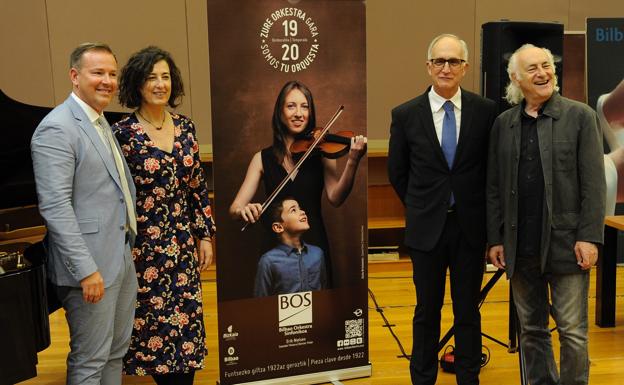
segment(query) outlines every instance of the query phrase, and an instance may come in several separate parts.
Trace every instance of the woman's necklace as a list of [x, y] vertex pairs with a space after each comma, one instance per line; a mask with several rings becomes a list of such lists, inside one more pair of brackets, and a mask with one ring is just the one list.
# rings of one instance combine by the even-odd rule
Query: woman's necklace
[[144, 120], [151, 125], [157, 130], [161, 130], [163, 128], [166, 117], [166, 110], [163, 114], [163, 118], [160, 126], [155, 125], [155, 124], [146, 118], [137, 110], [137, 114]]

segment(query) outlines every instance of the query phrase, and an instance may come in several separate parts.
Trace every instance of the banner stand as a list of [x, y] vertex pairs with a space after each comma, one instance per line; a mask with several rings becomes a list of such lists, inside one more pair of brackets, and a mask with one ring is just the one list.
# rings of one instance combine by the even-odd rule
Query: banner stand
[[[340, 380], [345, 380], [366, 377], [370, 377], [372, 374], [372, 365], [369, 364], [364, 366], [348, 368], [344, 369], [313, 373], [288, 377], [276, 378], [265, 380], [240, 383], [234, 385], [302, 385], [316, 383], [330, 382], [338, 385]], [[219, 380], [216, 384], [220, 385]]]
[[[331, 129], [347, 138], [366, 135], [366, 16], [364, 0], [207, 0], [213, 146], [214, 216], [219, 219], [219, 239], [216, 245], [217, 265], [217, 294], [220, 385], [253, 384], [314, 384], [370, 376], [372, 371], [368, 352], [367, 175], [368, 161], [361, 148], [354, 168], [347, 167], [350, 157], [326, 158], [315, 150], [298, 169], [296, 178], [291, 178], [277, 152], [285, 142], [329, 122], [338, 107], [344, 111]], [[255, 225], [246, 226], [240, 215], [233, 216], [230, 208], [265, 202], [275, 194], [275, 203], [295, 201], [305, 214], [307, 229], [291, 226], [301, 247], [286, 241], [271, 225], [279, 221], [269, 209]], [[334, 179], [334, 172], [351, 186], [349, 190], [341, 190], [340, 199], [330, 199], [326, 177]]]

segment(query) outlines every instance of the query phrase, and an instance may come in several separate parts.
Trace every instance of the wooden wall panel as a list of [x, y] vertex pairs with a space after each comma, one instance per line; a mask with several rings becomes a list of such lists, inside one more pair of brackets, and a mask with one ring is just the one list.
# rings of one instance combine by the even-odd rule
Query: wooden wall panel
[[475, 38], [479, 38], [481, 26], [484, 22], [497, 21], [504, 19], [512, 21], [523, 21], [556, 22], [567, 24], [568, 22], [569, 0], [552, 0], [548, 1], [540, 0], [526, 0], [521, 3], [511, 1], [489, 0], [477, 0], [476, 11], [474, 16], [475, 20]]
[[50, 80], [52, 72], [48, 39], [46, 10], [44, 1], [36, 0], [6, 1], [2, 0], [0, 4], [0, 51], [2, 55], [0, 62], [0, 88], [10, 97], [24, 103], [50, 107], [54, 105], [54, 93], [53, 84]]
[[568, 33], [564, 35], [563, 59], [564, 89], [563, 87], [562, 95], [575, 100], [586, 103], [585, 72], [585, 33]]
[[[68, 55], [75, 45], [88, 40], [101, 40], [109, 43], [117, 54], [120, 65], [124, 64], [131, 53], [149, 44], [156, 44], [172, 53], [181, 69], [187, 92], [179, 111], [193, 117], [198, 127], [198, 136], [204, 152], [211, 150], [211, 113], [206, 0], [110, 0], [104, 5], [76, 0], [55, 1], [35, 0], [17, 1], [1, 1], [0, 6], [0, 48], [5, 54], [0, 64], [0, 87], [19, 100], [27, 103], [50, 106], [62, 102], [71, 90], [68, 75]], [[367, 30], [368, 134], [370, 139], [385, 141], [388, 136], [391, 108], [421, 93], [430, 82], [425, 66], [428, 42], [437, 34], [447, 32], [458, 34], [469, 44], [471, 66], [463, 83], [466, 89], [479, 92], [480, 40], [481, 23], [503, 19], [564, 22], [566, 30], [585, 30], [585, 17], [612, 17], [624, 14], [624, 3], [620, 0], [528, 0], [521, 4], [512, 1], [484, 0], [453, 1], [444, 5], [410, 0], [367, 0]], [[121, 110], [115, 102], [110, 109]]]
[[192, 118], [196, 124], [198, 140], [200, 144], [202, 152], [212, 152], [211, 108], [210, 97], [210, 80], [208, 44], [207, 11], [207, 1], [186, 0], [186, 9], [188, 40], [188, 53], [190, 74], [189, 91], [192, 91], [192, 99], [190, 100], [192, 112]]
[[[177, 109], [182, 113], [192, 115], [190, 101], [192, 97], [189, 86], [189, 65], [186, 20], [186, 4], [184, 0], [110, 0], [104, 4], [88, 3], [81, 0], [67, 0], [63, 1], [47, 1], [47, 9], [49, 24], [49, 38], [52, 55], [53, 80], [55, 87], [55, 100], [57, 104], [63, 101], [72, 89], [68, 77], [68, 57], [75, 46], [86, 41], [102, 41], [108, 43], [116, 54], [120, 69], [124, 65], [131, 54], [148, 45], [156, 45], [171, 52], [182, 74], [186, 93], [183, 104]], [[116, 100], [107, 109], [114, 111], [122, 111]]]
[[[373, 0], [366, 2], [367, 22], [367, 43], [368, 135], [370, 139], [387, 139], [389, 132], [390, 112], [393, 107], [423, 93], [430, 83], [430, 79], [426, 69], [427, 49], [431, 39], [442, 33], [453, 33], [466, 40], [469, 48], [471, 63], [475, 52], [474, 27], [475, 0], [453, 2], [452, 12], [445, 12], [438, 3], [407, 0], [395, 0], [391, 1]], [[469, 90], [474, 88], [475, 67], [471, 66], [464, 80], [464, 84]]]
[[600, 17], [605, 18], [624, 17], [624, 1], [618, 0], [569, 0], [570, 5], [569, 22], [566, 26], [566, 30], [579, 31], [585, 31], [587, 17]]

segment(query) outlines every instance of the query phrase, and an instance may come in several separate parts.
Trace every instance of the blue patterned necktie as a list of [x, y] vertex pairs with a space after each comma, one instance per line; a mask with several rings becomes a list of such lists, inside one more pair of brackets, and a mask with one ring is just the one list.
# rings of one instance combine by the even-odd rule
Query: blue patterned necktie
[[[457, 145], [457, 139], [456, 131], [457, 129], [453, 103], [448, 99], [443, 106], [445, 113], [443, 120], [442, 131], [442, 136], [441, 147], [450, 170], [452, 167]], [[454, 197], [452, 192], [451, 194], [449, 206], [454, 205]]]
[[443, 107], [445, 111], [442, 128], [442, 139], [441, 146], [450, 170], [452, 167], [456, 149], [456, 122], [453, 103], [448, 100], [444, 103]]

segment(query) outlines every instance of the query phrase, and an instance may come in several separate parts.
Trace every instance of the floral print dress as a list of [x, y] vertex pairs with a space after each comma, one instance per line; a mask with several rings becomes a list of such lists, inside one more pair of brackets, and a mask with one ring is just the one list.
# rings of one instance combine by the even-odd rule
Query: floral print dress
[[196, 238], [204, 238], [212, 235], [215, 229], [212, 219], [208, 194], [199, 157], [199, 147], [195, 137], [194, 123], [185, 116], [172, 114], [174, 126], [174, 144], [171, 154], [155, 147], [134, 114], [113, 125], [113, 130], [119, 142], [132, 174], [137, 192], [137, 223], [138, 233], [132, 252], [137, 272], [138, 288], [134, 325], [129, 349], [124, 359], [124, 373], [134, 375], [144, 375], [174, 373], [183, 373], [204, 367], [205, 343], [200, 275], [198, 270]]

